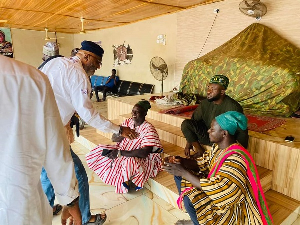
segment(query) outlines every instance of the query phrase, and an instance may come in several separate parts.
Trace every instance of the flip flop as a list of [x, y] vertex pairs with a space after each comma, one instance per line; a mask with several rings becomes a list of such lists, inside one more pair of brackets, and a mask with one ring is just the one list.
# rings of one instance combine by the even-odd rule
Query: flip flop
[[58, 204], [54, 205], [53, 209], [55, 206], [55, 211], [53, 211], [53, 216], [58, 215], [61, 211], [63, 207], [61, 206], [63, 205]]
[[89, 222], [84, 225], [101, 225], [105, 223], [103, 222], [105, 222], [107, 218], [106, 214], [105, 213], [105, 218], [103, 219], [101, 218], [101, 214], [96, 214], [95, 216], [96, 218], [94, 222]]

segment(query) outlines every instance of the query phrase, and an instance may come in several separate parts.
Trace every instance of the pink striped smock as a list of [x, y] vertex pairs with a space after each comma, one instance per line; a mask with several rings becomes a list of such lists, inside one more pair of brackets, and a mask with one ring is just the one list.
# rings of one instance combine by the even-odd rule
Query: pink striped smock
[[86, 156], [87, 163], [90, 169], [96, 173], [104, 183], [115, 186], [116, 188], [116, 193], [127, 193], [128, 189], [124, 185], [124, 183], [130, 180], [139, 188], [136, 189], [142, 188], [145, 182], [151, 177], [155, 177], [161, 169], [162, 164], [160, 154], [158, 153], [150, 153], [147, 158], [128, 157], [122, 156], [113, 160], [101, 155], [103, 149], [117, 149], [125, 151], [129, 151], [142, 148], [148, 146], [153, 146], [153, 152], [157, 149], [162, 147], [156, 130], [153, 125], [145, 120], [141, 125], [134, 128], [134, 123], [132, 118], [125, 120], [122, 125], [134, 129], [139, 134], [138, 138], [131, 140], [124, 138], [121, 142], [116, 145], [99, 145], [89, 153]]

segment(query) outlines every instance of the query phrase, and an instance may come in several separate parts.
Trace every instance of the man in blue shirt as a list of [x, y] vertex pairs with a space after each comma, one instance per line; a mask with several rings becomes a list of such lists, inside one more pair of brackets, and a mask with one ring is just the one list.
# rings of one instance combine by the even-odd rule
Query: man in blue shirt
[[[115, 86], [116, 86], [118, 81], [119, 81], [119, 77], [117, 76], [116, 75], [116, 70], [114, 69], [112, 69], [112, 75], [108, 77], [108, 79], [104, 85], [102, 86], [96, 86], [94, 89], [97, 100], [97, 102], [101, 102], [106, 100], [106, 95], [108, 91], [112, 91]], [[103, 93], [103, 98], [99, 100], [98, 91], [102, 91]]]

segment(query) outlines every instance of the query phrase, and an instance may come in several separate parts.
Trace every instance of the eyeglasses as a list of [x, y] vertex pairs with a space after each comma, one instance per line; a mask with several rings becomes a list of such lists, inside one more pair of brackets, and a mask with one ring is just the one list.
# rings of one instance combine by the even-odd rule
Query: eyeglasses
[[102, 65], [102, 60], [97, 59], [96, 57], [90, 54], [87, 54], [93, 57], [97, 62], [101, 67]]

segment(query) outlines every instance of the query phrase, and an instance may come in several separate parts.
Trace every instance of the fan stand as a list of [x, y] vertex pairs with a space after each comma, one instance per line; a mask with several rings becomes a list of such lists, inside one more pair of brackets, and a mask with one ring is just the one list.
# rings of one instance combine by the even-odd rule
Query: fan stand
[[163, 96], [163, 75], [162, 73], [162, 77], [161, 90], [161, 96]]

